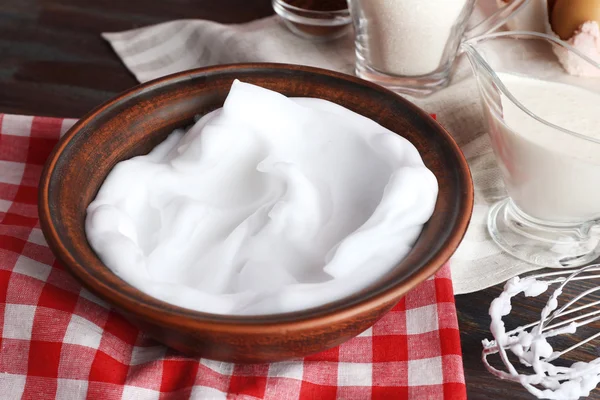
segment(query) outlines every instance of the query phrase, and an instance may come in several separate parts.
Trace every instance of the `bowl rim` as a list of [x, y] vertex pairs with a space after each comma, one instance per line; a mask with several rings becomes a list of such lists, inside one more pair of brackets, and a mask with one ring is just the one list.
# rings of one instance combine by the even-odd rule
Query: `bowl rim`
[[[339, 323], [390, 303], [395, 304], [401, 297], [434, 274], [448, 261], [464, 237], [472, 215], [474, 192], [470, 170], [463, 154], [453, 137], [425, 111], [393, 92], [381, 86], [350, 75], [314, 67], [277, 63], [243, 63], [212, 66], [188, 70], [158, 78], [138, 85], [121, 93], [93, 109], [77, 121], [63, 136], [53, 150], [44, 166], [39, 184], [38, 199], [38, 209], [41, 228], [49, 246], [57, 258], [74, 277], [93, 293], [113, 304], [119, 309], [153, 323], [186, 330], [197, 329], [226, 334], [275, 334], [283, 332], [289, 333]], [[372, 294], [358, 302], [343, 304], [343, 299], [314, 308], [294, 312], [253, 316], [244, 316], [212, 314], [179, 307], [157, 299], [146, 294], [117, 277], [140, 294], [139, 298], [150, 299], [161, 306], [148, 303], [141, 303], [127, 294], [94, 277], [74, 259], [63, 243], [53, 223], [50, 211], [49, 194], [52, 173], [60, 157], [72, 139], [91, 121], [106, 110], [143, 92], [210, 74], [257, 70], [288, 70], [323, 75], [378, 91], [387, 96], [394, 96], [416, 116], [425, 120], [444, 137], [458, 164], [461, 185], [465, 190], [461, 193], [462, 205], [455, 224], [445, 245], [420, 269], [408, 276], [400, 283]]]

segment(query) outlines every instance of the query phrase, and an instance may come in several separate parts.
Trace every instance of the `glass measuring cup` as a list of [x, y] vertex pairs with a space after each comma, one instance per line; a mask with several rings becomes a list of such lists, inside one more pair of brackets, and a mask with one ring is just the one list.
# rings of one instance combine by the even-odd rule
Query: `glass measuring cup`
[[462, 39], [478, 36], [496, 29], [531, 0], [514, 0], [472, 28], [467, 31], [467, 23], [477, 0], [348, 0], [355, 29], [356, 71], [357, 76], [377, 83], [396, 91], [418, 96], [428, 95], [448, 85], [452, 66]]
[[[573, 267], [591, 262], [600, 256], [600, 66], [569, 45], [549, 35], [530, 32], [502, 32], [471, 39], [460, 46], [467, 54], [477, 81], [492, 145], [509, 197], [497, 203], [491, 208], [488, 220], [488, 230], [494, 240], [502, 249], [524, 261], [547, 267]], [[575, 76], [567, 74], [556, 58], [556, 54], [562, 55], [596, 77]], [[532, 96], [533, 92], [545, 94]]]

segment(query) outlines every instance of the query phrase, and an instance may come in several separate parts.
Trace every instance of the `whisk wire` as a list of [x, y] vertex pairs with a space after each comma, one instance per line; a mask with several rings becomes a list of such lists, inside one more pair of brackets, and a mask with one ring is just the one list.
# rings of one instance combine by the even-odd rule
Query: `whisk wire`
[[[594, 315], [600, 314], [600, 310], [596, 310], [576, 317], [571, 318], [567, 320], [544, 327], [541, 331], [545, 331], [549, 329], [553, 329], [563, 325], [565, 325], [578, 320], [584, 318]], [[586, 309], [587, 308], [595, 306], [600, 305], [600, 300], [594, 302], [574, 308], [574, 309], [563, 312], [561, 316], [563, 316]], [[508, 335], [512, 335], [535, 326], [539, 324], [540, 320], [536, 320], [538, 321], [519, 327], [507, 332]]]
[[[567, 397], [577, 397], [588, 394], [600, 381], [600, 357], [590, 362], [578, 362], [568, 367], [554, 366], [551, 362], [580, 347], [600, 337], [599, 331], [561, 351], [555, 351], [545, 339], [569, 333], [575, 333], [578, 328], [600, 321], [600, 309], [590, 309], [600, 305], [600, 300], [593, 299], [594, 294], [600, 291], [600, 286], [588, 289], [576, 295], [559, 307], [559, 299], [567, 285], [574, 281], [600, 279], [600, 264], [595, 264], [579, 269], [563, 270], [517, 278], [508, 281], [503, 292], [492, 304], [489, 311], [492, 318], [491, 330], [494, 336], [493, 341], [483, 340], [482, 359], [488, 371], [500, 378], [519, 382], [531, 393], [540, 398], [556, 399]], [[502, 318], [511, 308], [511, 299], [519, 293], [524, 292], [533, 297], [548, 291], [550, 285], [559, 285], [550, 294], [549, 298], [537, 321], [506, 332]], [[532, 368], [533, 374], [519, 373], [508, 357], [507, 351], [511, 351], [524, 366]], [[486, 358], [497, 352], [507, 371], [500, 370], [491, 366]]]

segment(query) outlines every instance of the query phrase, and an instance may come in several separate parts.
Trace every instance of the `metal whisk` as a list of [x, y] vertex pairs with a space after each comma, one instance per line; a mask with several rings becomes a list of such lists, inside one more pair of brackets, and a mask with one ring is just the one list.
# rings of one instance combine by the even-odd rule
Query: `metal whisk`
[[[600, 358], [587, 362], [576, 362], [569, 367], [555, 366], [552, 362], [579, 347], [599, 337], [599, 331], [561, 351], [555, 351], [546, 339], [560, 335], [575, 333], [578, 328], [600, 320], [600, 309], [591, 309], [600, 304], [600, 300], [590, 299], [591, 295], [600, 291], [600, 286], [594, 287], [575, 296], [559, 308], [558, 300], [564, 289], [571, 281], [600, 279], [600, 263], [575, 270], [565, 270], [534, 275], [523, 278], [516, 277], [508, 281], [501, 295], [493, 301], [490, 307], [490, 314], [492, 321], [490, 328], [494, 341], [483, 340], [482, 359], [488, 371], [500, 378], [519, 382], [531, 393], [539, 398], [554, 399], [575, 399], [589, 394], [600, 381]], [[502, 318], [511, 312], [511, 299], [520, 293], [524, 293], [527, 297], [536, 297], [547, 291], [551, 285], [558, 285], [551, 294], [537, 321], [506, 332]], [[488, 356], [498, 353], [507, 371], [496, 369], [488, 361]], [[524, 367], [529, 368], [532, 373], [519, 373], [509, 358], [508, 352], [512, 353]]]

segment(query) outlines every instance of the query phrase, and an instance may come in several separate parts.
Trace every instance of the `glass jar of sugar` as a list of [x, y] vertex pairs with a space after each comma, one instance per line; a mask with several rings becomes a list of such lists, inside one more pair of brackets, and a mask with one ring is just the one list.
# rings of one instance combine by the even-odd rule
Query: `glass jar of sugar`
[[530, 0], [514, 0], [465, 33], [467, 22], [474, 8], [476, 0], [348, 0], [356, 34], [356, 73], [359, 77], [376, 82], [393, 90], [414, 95], [428, 95], [446, 86], [449, 82], [451, 69], [463, 36], [471, 37], [492, 31], [504, 23], [515, 12]]

